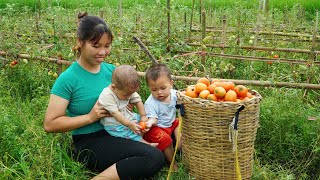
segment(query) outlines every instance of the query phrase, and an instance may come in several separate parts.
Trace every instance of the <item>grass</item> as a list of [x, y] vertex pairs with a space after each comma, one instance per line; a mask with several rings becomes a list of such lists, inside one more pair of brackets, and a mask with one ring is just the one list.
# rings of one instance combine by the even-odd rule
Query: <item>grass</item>
[[[73, 9], [81, 7], [104, 7], [106, 6], [110, 7], [117, 8], [119, 1], [117, 0], [94, 0], [90, 1], [80, 0], [49, 0], [47, 1], [42, 1], [40, 5], [45, 7], [52, 6], [60, 6], [65, 8], [69, 8]], [[317, 0], [307, 0], [309, 1], [301, 0], [284, 0], [282, 1], [269, 1], [269, 8], [272, 9], [276, 8], [282, 10], [290, 9], [295, 6], [299, 4], [309, 12], [314, 13], [320, 9], [320, 2]], [[255, 0], [213, 0], [211, 1], [203, 1], [203, 5], [208, 8], [231, 8], [240, 4], [245, 8], [252, 9], [259, 8], [259, 1]], [[123, 8], [128, 8], [136, 6], [140, 6], [161, 4], [162, 6], [166, 6], [167, 0], [123, 0]], [[22, 1], [16, 0], [0, 0], [0, 8], [6, 7], [6, 4], [17, 4], [19, 7], [28, 6], [34, 9], [38, 6], [38, 0], [26, 0]], [[171, 2], [172, 6], [183, 6], [192, 7], [192, 0], [172, 0]], [[195, 0], [195, 5], [199, 7], [199, 1]]]

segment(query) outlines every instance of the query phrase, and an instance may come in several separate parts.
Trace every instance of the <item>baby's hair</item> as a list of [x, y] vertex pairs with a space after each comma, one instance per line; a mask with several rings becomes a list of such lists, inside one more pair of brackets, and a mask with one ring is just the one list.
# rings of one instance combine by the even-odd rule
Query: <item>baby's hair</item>
[[123, 65], [119, 66], [113, 71], [112, 76], [112, 82], [115, 86], [116, 88], [120, 90], [127, 89], [137, 89], [140, 85], [139, 77], [137, 72], [134, 67], [133, 67], [129, 65]]
[[151, 80], [156, 81], [160, 76], [165, 75], [170, 81], [172, 80], [171, 75], [171, 73], [168, 67], [164, 64], [156, 63], [158, 64], [154, 64], [150, 67], [148, 69], [146, 72], [145, 76], [147, 85], [148, 85], [148, 81]]

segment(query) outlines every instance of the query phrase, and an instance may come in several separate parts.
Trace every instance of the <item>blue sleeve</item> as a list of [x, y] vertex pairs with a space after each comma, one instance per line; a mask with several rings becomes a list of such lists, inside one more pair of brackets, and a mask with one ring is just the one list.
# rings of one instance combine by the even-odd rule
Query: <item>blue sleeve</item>
[[147, 99], [147, 101], [145, 103], [145, 108], [146, 114], [148, 118], [152, 117], [153, 118], [158, 118], [157, 109], [156, 105], [149, 100], [151, 99]]

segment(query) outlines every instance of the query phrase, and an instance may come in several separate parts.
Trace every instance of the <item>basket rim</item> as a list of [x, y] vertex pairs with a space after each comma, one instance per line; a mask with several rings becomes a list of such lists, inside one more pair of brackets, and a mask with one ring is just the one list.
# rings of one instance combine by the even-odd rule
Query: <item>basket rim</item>
[[[251, 95], [254, 95], [254, 97], [248, 100], [238, 102], [224, 101], [219, 101], [221, 102], [206, 99], [198, 98], [193, 98], [186, 95], [181, 92], [185, 90], [184, 89], [182, 90], [177, 90], [177, 95], [179, 100], [187, 99], [187, 100], [200, 103], [208, 103], [219, 104], [223, 104], [238, 105], [248, 103], [256, 102], [260, 102], [262, 99], [262, 98], [261, 94], [257, 92], [257, 91], [253, 89], [249, 89], [248, 93], [249, 92], [253, 94]], [[190, 85], [193, 86], [195, 85]]]

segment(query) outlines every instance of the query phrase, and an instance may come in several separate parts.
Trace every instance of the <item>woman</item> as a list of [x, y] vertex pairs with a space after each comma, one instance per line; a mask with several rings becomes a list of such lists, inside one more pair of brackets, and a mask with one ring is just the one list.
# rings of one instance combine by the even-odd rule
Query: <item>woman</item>
[[77, 35], [77, 42], [79, 49], [79, 59], [60, 75], [52, 88], [49, 102], [44, 122], [44, 131], [54, 133], [72, 131], [72, 136], [75, 147], [75, 153], [77, 160], [83, 163], [90, 169], [101, 173], [92, 179], [106, 179], [110, 180], [117, 179], [136, 179], [149, 177], [157, 173], [165, 163], [164, 157], [158, 149], [143, 143], [111, 136], [105, 131], [99, 121], [100, 118], [108, 116], [107, 111], [97, 103], [97, 99], [102, 90], [111, 83], [111, 74], [116, 67], [103, 61], [110, 53], [113, 36], [111, 31], [103, 20], [96, 16], [87, 16], [87, 14], [80, 14]]

